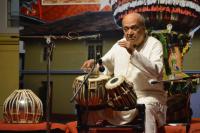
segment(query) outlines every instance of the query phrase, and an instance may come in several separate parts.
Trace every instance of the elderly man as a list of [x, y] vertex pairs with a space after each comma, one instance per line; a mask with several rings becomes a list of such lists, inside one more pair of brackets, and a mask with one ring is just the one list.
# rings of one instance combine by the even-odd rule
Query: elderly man
[[[147, 36], [144, 18], [138, 13], [129, 13], [123, 17], [122, 22], [122, 26], [124, 34], [124, 38], [116, 42], [113, 46], [102, 58], [103, 64], [111, 74], [114, 74], [114, 76], [124, 76], [128, 81], [133, 83], [134, 87], [133, 88], [137, 96], [137, 104], [145, 104], [145, 133], [157, 133], [157, 128], [165, 124], [166, 120], [166, 109], [167, 111], [166, 102], [167, 96], [162, 83], [160, 83], [153, 85], [148, 82], [153, 79], [160, 80], [162, 79], [163, 67], [163, 51], [162, 44], [158, 40], [151, 36]], [[130, 110], [128, 111], [112, 111], [112, 113], [105, 113], [106, 117], [104, 118], [110, 121], [116, 124], [125, 124], [131, 122], [134, 118], [134, 110]], [[91, 68], [94, 64], [94, 60], [86, 60], [81, 68]]]

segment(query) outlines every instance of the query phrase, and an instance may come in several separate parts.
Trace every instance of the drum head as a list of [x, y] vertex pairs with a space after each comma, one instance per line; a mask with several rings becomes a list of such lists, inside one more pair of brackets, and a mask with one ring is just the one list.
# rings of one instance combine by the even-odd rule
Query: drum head
[[[95, 77], [89, 77], [88, 80], [90, 82], [99, 81], [104, 80], [108, 80], [110, 77], [106, 75], [99, 75]], [[79, 76], [75, 79], [79, 81], [84, 81], [84, 76], [86, 75], [82, 75], [80, 76]]]
[[106, 89], [111, 89], [115, 88], [125, 81], [125, 77], [123, 76], [116, 76], [112, 78], [106, 83], [106, 86], [105, 84]]

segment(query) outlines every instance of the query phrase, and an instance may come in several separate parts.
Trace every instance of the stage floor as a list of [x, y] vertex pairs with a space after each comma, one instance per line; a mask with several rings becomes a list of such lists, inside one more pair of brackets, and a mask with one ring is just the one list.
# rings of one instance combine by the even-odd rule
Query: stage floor
[[[34, 133], [45, 132], [46, 130], [47, 124], [46, 122], [42, 122], [37, 124], [8, 124], [1, 121], [0, 124], [0, 133], [4, 133], [9, 132], [9, 133], [14, 132], [36, 132]], [[188, 130], [187, 132], [187, 127], [184, 125], [167, 125], [162, 128], [163, 129], [162, 132], [165, 133], [200, 133], [200, 118], [193, 118], [190, 125], [189, 125]], [[51, 131], [57, 133], [78, 133], [77, 128], [76, 130], [77, 122], [75, 121], [64, 124], [62, 123], [51, 123]], [[126, 129], [120, 128], [91, 128], [89, 132], [90, 133], [109, 133], [107, 132], [114, 133], [112, 132], [119, 133], [131, 133], [135, 132], [131, 129], [127, 128]]]

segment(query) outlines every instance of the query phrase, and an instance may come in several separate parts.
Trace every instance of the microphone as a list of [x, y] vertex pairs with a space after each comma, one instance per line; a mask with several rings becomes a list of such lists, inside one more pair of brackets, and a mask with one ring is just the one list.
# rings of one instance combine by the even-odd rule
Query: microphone
[[102, 59], [99, 59], [97, 63], [99, 64], [99, 70], [100, 72], [104, 72], [105, 71], [105, 67], [103, 65]]
[[91, 35], [81, 36], [77, 37], [78, 40], [89, 39], [96, 39], [101, 37], [101, 35], [99, 34], [94, 34], [96, 35]]
[[101, 54], [99, 50], [97, 53], [96, 51], [96, 63], [100, 64], [99, 65], [99, 70], [100, 72], [104, 72], [105, 68], [103, 65], [103, 62], [101, 58]]

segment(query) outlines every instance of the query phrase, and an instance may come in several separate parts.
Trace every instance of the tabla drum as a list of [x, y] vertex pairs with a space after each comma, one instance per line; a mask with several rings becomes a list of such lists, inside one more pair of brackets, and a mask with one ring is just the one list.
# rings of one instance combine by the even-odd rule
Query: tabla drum
[[136, 104], [136, 102], [137, 98], [135, 93], [133, 89], [133, 84], [132, 84], [125, 79], [125, 77], [121, 76], [111, 78], [105, 85], [107, 93], [108, 105], [116, 109], [124, 109], [135, 108]]
[[[109, 76], [103, 75], [99, 75], [95, 77], [90, 77], [88, 80], [88, 105], [90, 106], [105, 105], [107, 100], [106, 99], [106, 94], [105, 85], [108, 80], [109, 80]], [[80, 76], [78, 76], [74, 81], [73, 85], [74, 95], [78, 90], [80, 87], [80, 90], [76, 97], [75, 98], [76, 102], [80, 105], [87, 105], [86, 94], [85, 87], [84, 85], [81, 87], [84, 81], [84, 75]]]

